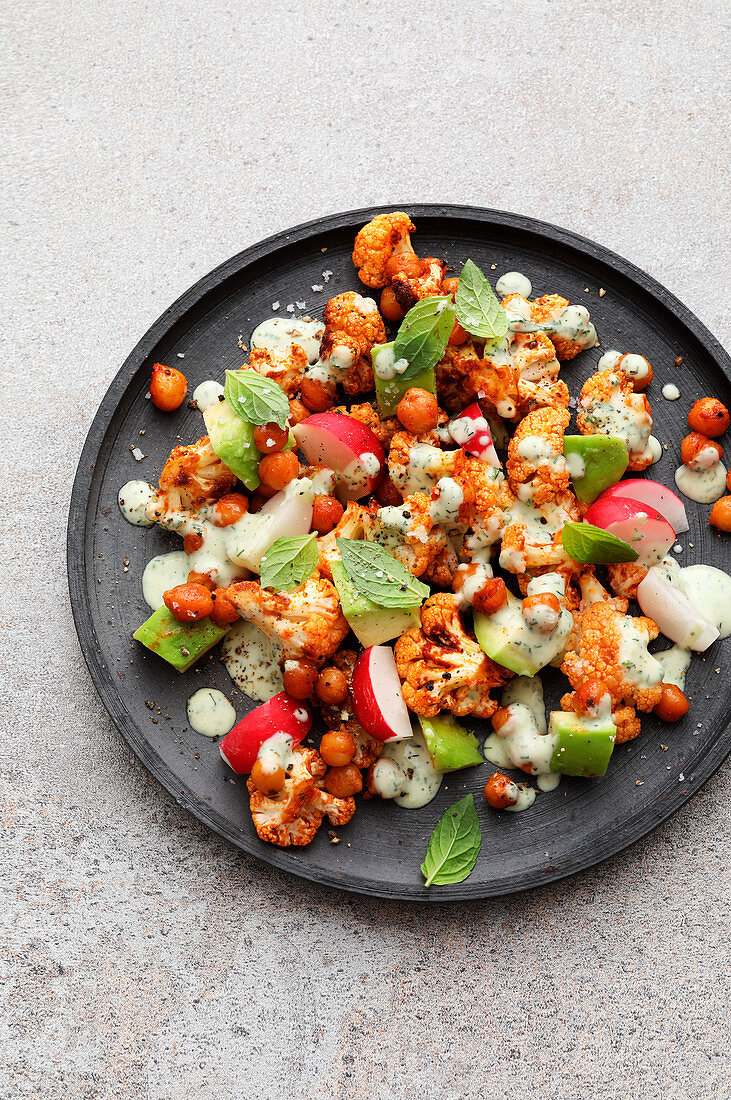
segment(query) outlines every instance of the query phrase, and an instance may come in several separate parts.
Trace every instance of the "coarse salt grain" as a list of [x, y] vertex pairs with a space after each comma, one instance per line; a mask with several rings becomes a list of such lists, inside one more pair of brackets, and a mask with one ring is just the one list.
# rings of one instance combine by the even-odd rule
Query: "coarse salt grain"
[[296, 307], [299, 309], [304, 309], [306, 306], [306, 301], [296, 301]]
[[322, 272], [322, 277], [325, 283], [327, 283], [333, 274], [332, 270], [326, 270]]
[[134, 447], [132, 450], [132, 454], [136, 461], [140, 461], [146, 457], [142, 451], [138, 447]]
[[277, 299], [277, 301], [273, 302], [271, 306], [272, 310], [278, 310], [280, 307], [280, 303]]
[[324, 287], [323, 285], [319, 284], [313, 284], [312, 283], [311, 288], [314, 292], [319, 292], [323, 291]]

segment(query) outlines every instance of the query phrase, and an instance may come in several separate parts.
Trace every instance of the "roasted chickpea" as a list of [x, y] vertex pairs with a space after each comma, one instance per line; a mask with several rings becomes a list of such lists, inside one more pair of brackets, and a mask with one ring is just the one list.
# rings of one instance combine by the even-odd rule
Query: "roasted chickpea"
[[559, 619], [561, 609], [559, 601], [555, 594], [545, 592], [525, 597], [522, 602], [521, 613], [529, 628], [540, 634], [550, 634], [556, 629]]
[[698, 432], [692, 432], [683, 439], [681, 445], [681, 460], [690, 470], [699, 471], [709, 469], [717, 465], [723, 454], [723, 447], [714, 440]]
[[180, 622], [193, 622], [209, 616], [213, 608], [213, 602], [210, 590], [201, 584], [185, 583], [174, 587], [163, 594], [164, 603], [173, 616]]
[[240, 617], [234, 605], [226, 594], [226, 588], [218, 587], [212, 592], [213, 605], [213, 609], [210, 614], [211, 620], [219, 626], [226, 626], [236, 621]]
[[329, 667], [322, 670], [318, 677], [316, 688], [317, 695], [323, 703], [330, 705], [342, 704], [348, 699], [348, 682], [345, 673], [336, 667]]
[[443, 294], [451, 295], [453, 299], [456, 295], [459, 283], [459, 277], [450, 277], [443, 280], [442, 285], [442, 290]]
[[185, 553], [189, 555], [194, 553], [202, 547], [204, 543], [204, 539], [199, 533], [190, 533], [186, 534], [183, 540], [183, 548]]
[[448, 341], [449, 345], [458, 346], [463, 344], [466, 342], [468, 335], [465, 329], [456, 321], [455, 322]]
[[399, 304], [391, 287], [388, 286], [383, 289], [380, 299], [380, 312], [385, 320], [393, 323], [397, 323], [401, 321], [405, 315], [405, 311]]
[[380, 482], [376, 490], [376, 498], [381, 506], [397, 506], [402, 504], [403, 500], [402, 496], [388, 475], [385, 475]]
[[361, 791], [363, 787], [361, 772], [352, 763], [341, 767], [330, 768], [325, 776], [324, 783], [325, 788], [333, 797], [342, 798], [351, 796]]
[[731, 492], [731, 469], [727, 472], [726, 481], [726, 486]]
[[508, 707], [501, 707], [492, 716], [491, 721], [494, 729], [497, 733], [511, 719], [511, 713]]
[[254, 443], [261, 454], [268, 454], [282, 451], [288, 442], [289, 432], [287, 428], [280, 428], [276, 422], [268, 422], [267, 424], [256, 426], [253, 431]]
[[689, 709], [689, 703], [682, 690], [675, 685], [663, 683], [661, 699], [654, 708], [654, 713], [665, 722], [676, 722], [686, 714]]
[[212, 592], [216, 588], [216, 583], [212, 578], [210, 572], [204, 573], [196, 571], [190, 571], [188, 574], [186, 583], [193, 585], [200, 585]]
[[318, 494], [314, 497], [312, 520], [311, 526], [320, 536], [332, 531], [344, 514], [344, 507], [336, 498], [323, 494]]
[[257, 759], [252, 767], [251, 776], [252, 781], [258, 790], [266, 795], [272, 795], [277, 793], [283, 789], [286, 779], [286, 774], [280, 766], [273, 772], [266, 771], [261, 763], [261, 761]]
[[505, 583], [501, 578], [488, 578], [483, 585], [473, 596], [472, 605], [475, 610], [486, 615], [492, 615], [507, 603], [507, 591]]
[[591, 679], [580, 685], [576, 690], [574, 694], [574, 707], [577, 713], [584, 715], [591, 711], [595, 710], [601, 699], [608, 692], [605, 686], [597, 679]]
[[292, 451], [276, 453], [264, 456], [260, 462], [258, 469], [259, 477], [262, 483], [277, 491], [284, 489], [288, 483], [298, 476], [300, 467], [296, 454]]
[[518, 785], [506, 775], [496, 772], [489, 777], [484, 789], [484, 798], [492, 808], [501, 809], [515, 805], [518, 801], [519, 791]]
[[343, 767], [351, 764], [356, 748], [352, 735], [345, 730], [327, 732], [321, 739], [319, 748], [320, 756], [327, 765], [333, 767]]
[[439, 415], [438, 403], [435, 395], [419, 387], [410, 387], [397, 406], [397, 416], [404, 428], [413, 434], [418, 435], [428, 432], [437, 427]]
[[301, 422], [310, 415], [310, 411], [299, 398], [290, 400], [289, 405], [290, 410], [288, 419], [291, 425], [295, 425]]
[[283, 682], [284, 690], [295, 699], [302, 700], [309, 698], [313, 693], [318, 677], [318, 668], [313, 664], [303, 659], [285, 660], [283, 671]]
[[336, 386], [331, 384], [326, 384], [319, 380], [305, 376], [302, 380], [300, 388], [301, 401], [311, 412], [319, 412], [328, 410], [335, 404]]
[[654, 377], [653, 368], [647, 359], [639, 354], [629, 353], [621, 356], [616, 365], [616, 369], [623, 371], [632, 384], [634, 392], [642, 392], [648, 388]]
[[709, 523], [714, 527], [723, 532], [731, 532], [731, 496], [726, 495], [715, 502], [711, 510], [709, 517]]
[[715, 398], [705, 397], [694, 402], [688, 414], [688, 424], [692, 431], [700, 433], [708, 437], [715, 438], [721, 435], [728, 429], [730, 420], [728, 409], [721, 401]]
[[392, 256], [387, 262], [384, 269], [384, 273], [390, 281], [398, 275], [408, 278], [415, 278], [420, 275], [422, 268], [421, 262], [416, 254], [412, 252], [407, 252], [398, 254]]
[[231, 493], [225, 495], [218, 500], [211, 509], [210, 513], [213, 524], [220, 528], [231, 526], [244, 516], [249, 511], [249, 499], [242, 493]]
[[153, 366], [150, 387], [150, 396], [154, 405], [162, 411], [173, 411], [181, 406], [187, 392], [187, 381], [184, 375], [176, 369], [167, 367], [156, 362]]

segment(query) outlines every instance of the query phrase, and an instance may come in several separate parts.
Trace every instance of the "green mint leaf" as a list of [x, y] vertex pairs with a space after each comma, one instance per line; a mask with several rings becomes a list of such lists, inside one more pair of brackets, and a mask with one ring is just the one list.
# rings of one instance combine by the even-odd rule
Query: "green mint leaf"
[[457, 320], [463, 328], [473, 335], [492, 341], [502, 338], [508, 332], [508, 317], [494, 293], [488, 279], [472, 261], [468, 259], [465, 264], [461, 273], [455, 302]]
[[599, 527], [583, 522], [566, 522], [562, 529], [562, 538], [564, 549], [577, 562], [591, 564], [602, 564], [632, 562], [637, 560], [638, 554], [629, 544]]
[[472, 793], [468, 794], [446, 810], [434, 830], [430, 838], [425, 859], [420, 868], [425, 880], [425, 887], [463, 882], [473, 870], [482, 844], [481, 830]]
[[275, 421], [280, 428], [287, 427], [289, 412], [289, 402], [284, 392], [277, 383], [253, 370], [243, 369], [234, 371], [226, 370], [224, 393], [226, 401], [240, 418], [254, 425], [263, 425]]
[[336, 542], [346, 574], [359, 593], [381, 607], [390, 608], [413, 608], [419, 606], [430, 593], [429, 587], [417, 579], [396, 559], [377, 543], [340, 538]]
[[260, 562], [260, 582], [262, 587], [282, 591], [297, 587], [309, 578], [315, 570], [318, 559], [318, 552], [315, 533], [306, 536], [278, 538], [267, 551]]
[[432, 368], [443, 356], [455, 322], [455, 308], [450, 296], [432, 296], [421, 300], [405, 315], [394, 342], [393, 350], [395, 362], [403, 359], [408, 361], [408, 367], [400, 376], [400, 380], [406, 380]]

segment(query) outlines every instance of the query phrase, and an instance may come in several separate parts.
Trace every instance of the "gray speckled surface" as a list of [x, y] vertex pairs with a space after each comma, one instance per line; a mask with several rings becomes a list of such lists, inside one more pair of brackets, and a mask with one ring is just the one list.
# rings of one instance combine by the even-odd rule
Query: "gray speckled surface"
[[200, 1098], [232, 1096], [456, 1097], [722, 1096], [728, 1065], [729, 1028], [721, 971], [728, 958], [728, 768], [653, 836], [598, 869], [529, 896], [427, 911], [314, 890], [237, 853], [182, 812], [137, 763], [97, 702], [76, 644], [66, 597], [63, 538], [68, 496], [79, 450], [96, 407], [127, 351], [168, 303], [211, 267], [261, 236], [322, 213], [391, 199], [480, 203], [528, 213], [584, 233], [627, 256], [675, 291], [721, 339], [729, 335], [722, 255], [728, 254], [728, 155], [721, 111], [728, 42], [720, 0], [645, 2], [417, 4], [402, 12], [362, 0], [352, 5], [196, 1], [156, 4], [22, 2], [13, 8], [16, 27], [5, 98], [10, 110], [3, 215], [7, 217], [3, 378], [6, 435], [2, 542], [5, 586], [1, 619], [3, 899], [0, 1089], [3, 1096]]

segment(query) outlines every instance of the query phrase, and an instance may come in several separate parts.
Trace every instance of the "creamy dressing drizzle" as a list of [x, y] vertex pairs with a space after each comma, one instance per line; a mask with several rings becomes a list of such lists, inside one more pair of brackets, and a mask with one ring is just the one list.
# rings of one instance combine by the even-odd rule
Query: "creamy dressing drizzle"
[[451, 477], [443, 477], [438, 482], [436, 488], [439, 495], [430, 505], [430, 515], [433, 523], [455, 523], [459, 516], [459, 511], [464, 499], [464, 495], [460, 486]]
[[183, 551], [176, 551], [153, 557], [145, 567], [142, 578], [142, 586], [143, 596], [146, 602], [154, 611], [162, 607], [164, 602], [163, 597], [164, 592], [187, 581], [188, 574], [191, 569], [190, 560]]
[[303, 348], [310, 364], [316, 363], [319, 357], [320, 341], [325, 328], [322, 322], [305, 318], [273, 317], [261, 322], [253, 331], [250, 341], [251, 348], [265, 348], [269, 350], [287, 350], [296, 344]]
[[126, 521], [135, 526], [147, 527], [152, 526], [154, 521], [149, 519], [147, 515], [147, 506], [156, 495], [156, 490], [148, 483], [142, 480], [131, 480], [123, 485], [118, 494], [118, 504], [121, 512]]
[[654, 686], [662, 682], [663, 670], [658, 660], [647, 652], [647, 636], [635, 626], [635, 620], [628, 616], [620, 616], [613, 621], [618, 634], [619, 646], [619, 662], [625, 671], [625, 677], [630, 683], [640, 686]]
[[655, 654], [655, 658], [663, 667], [662, 683], [675, 685], [683, 690], [686, 676], [686, 672], [691, 660], [691, 651], [674, 644], [670, 649]]
[[646, 451], [651, 458], [651, 465], [653, 465], [662, 458], [663, 451], [661, 443], [655, 436], [651, 434], [648, 440]]
[[643, 394], [631, 394], [626, 398], [621, 391], [621, 377], [617, 373], [608, 379], [614, 393], [606, 400], [595, 401], [590, 398], [583, 398], [580, 404], [585, 413], [587, 423], [594, 425], [599, 433], [618, 437], [624, 440], [631, 455], [646, 456], [653, 420], [646, 413]]
[[637, 354], [629, 353], [621, 356], [621, 361], [617, 360], [612, 366], [616, 366], [622, 371], [632, 380], [640, 381], [647, 377], [651, 368], [649, 361], [644, 356]]
[[701, 470], [692, 470], [683, 464], [675, 471], [675, 483], [679, 490], [690, 499], [700, 503], [711, 503], [719, 499], [726, 491], [726, 479], [727, 471], [723, 463], [719, 462], [714, 466]]
[[228, 673], [239, 688], [249, 697], [257, 701], [264, 702], [283, 690], [282, 672], [279, 665], [282, 649], [278, 642], [268, 637], [253, 623], [242, 620], [235, 623], [223, 640], [221, 659]]
[[224, 394], [224, 387], [219, 383], [213, 380], [206, 380], [198, 385], [193, 393], [193, 401], [195, 401], [201, 413], [221, 399]]
[[510, 716], [501, 729], [492, 733], [485, 741], [483, 751], [487, 761], [501, 768], [519, 768], [528, 774], [536, 776], [539, 789], [546, 791], [555, 789], [560, 781], [560, 774], [551, 771], [550, 764], [556, 742], [556, 736], [541, 733], [538, 727], [531, 709], [524, 704], [515, 702], [508, 705]]
[[[398, 785], [398, 792], [391, 796], [397, 803], [405, 808], [417, 809], [431, 802], [440, 788], [443, 776], [435, 770], [421, 731], [415, 729], [411, 738], [392, 743], [387, 743], [379, 760], [390, 760], [398, 767], [400, 774], [398, 778], [393, 772], [389, 773], [383, 768], [383, 776], [378, 782], [382, 783], [384, 790], [390, 790]], [[380, 797], [389, 797], [387, 793]]]
[[599, 372], [616, 367], [623, 354], [616, 350], [610, 349], [601, 356], [595, 368], [596, 372]]
[[502, 275], [497, 281], [495, 285], [496, 293], [502, 297], [512, 293], [517, 293], [528, 299], [532, 292], [532, 285], [529, 279], [524, 275], [517, 271], [510, 271]]
[[188, 721], [195, 731], [207, 737], [223, 736], [231, 730], [236, 721], [236, 711], [224, 694], [217, 689], [201, 688], [188, 699], [187, 708]]
[[677, 400], [680, 396], [680, 392], [677, 386], [672, 383], [668, 383], [662, 386], [662, 396], [666, 399], [672, 401]]
[[519, 703], [528, 707], [532, 714], [537, 727], [542, 734], [547, 733], [547, 723], [543, 685], [540, 677], [516, 676], [506, 684], [501, 694], [501, 706], [506, 707], [513, 703]]
[[263, 742], [259, 749], [257, 756], [264, 772], [269, 775], [274, 774], [280, 767], [286, 772], [290, 772], [294, 765], [293, 740], [292, 736], [282, 731], [278, 731]]
[[513, 299], [504, 307], [508, 317], [510, 330], [514, 332], [545, 332], [549, 337], [554, 336], [573, 341], [579, 345], [581, 349], [596, 346], [597, 342], [596, 331], [587, 309], [582, 305], [569, 305], [563, 308], [558, 307], [554, 313], [541, 323], [533, 321], [530, 316], [530, 304], [523, 295], [522, 299]]

